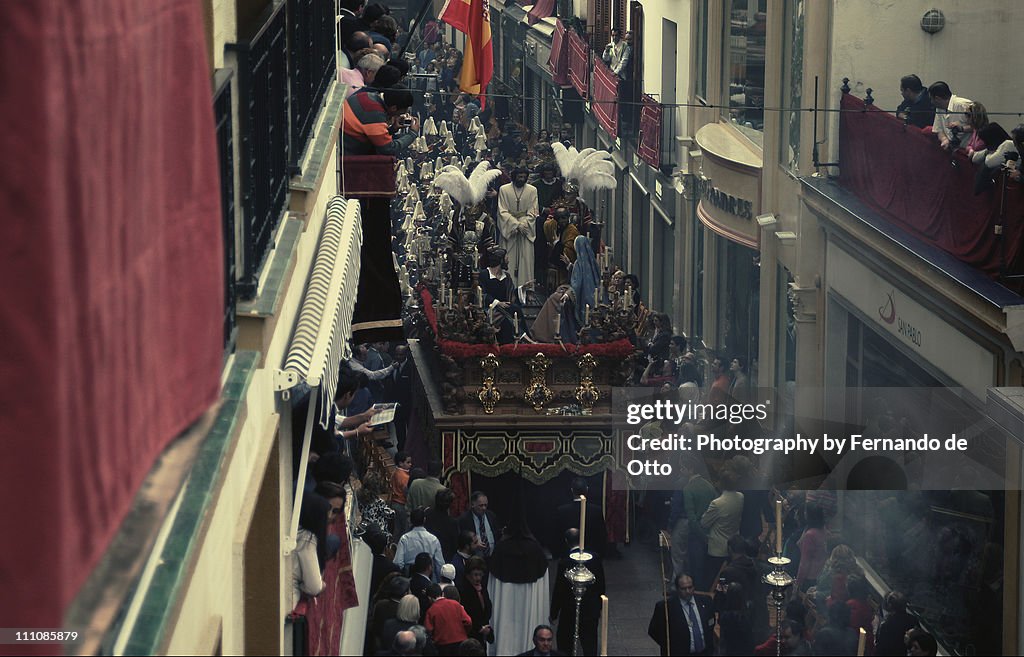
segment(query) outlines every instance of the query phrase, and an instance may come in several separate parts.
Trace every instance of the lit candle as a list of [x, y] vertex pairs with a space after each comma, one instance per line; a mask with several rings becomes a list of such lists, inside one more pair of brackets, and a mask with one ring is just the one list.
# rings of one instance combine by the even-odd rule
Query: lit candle
[[585, 324], [589, 326], [590, 314], [590, 306], [588, 303], [585, 307]]
[[586, 518], [586, 495], [580, 495], [580, 514], [579, 543], [580, 551], [584, 552], [585, 540]]
[[781, 556], [783, 549], [783, 541], [782, 504], [782, 500], [778, 499], [776, 502], [775, 514], [776, 518], [776, 551], [777, 555]]
[[603, 657], [607, 657], [608, 653], [608, 636], [609, 614], [609, 598], [605, 595], [601, 595], [601, 632], [600, 655]]
[[859, 630], [859, 635], [857, 653], [856, 653], [858, 657], [862, 657], [865, 655], [866, 641], [866, 631], [862, 626]]

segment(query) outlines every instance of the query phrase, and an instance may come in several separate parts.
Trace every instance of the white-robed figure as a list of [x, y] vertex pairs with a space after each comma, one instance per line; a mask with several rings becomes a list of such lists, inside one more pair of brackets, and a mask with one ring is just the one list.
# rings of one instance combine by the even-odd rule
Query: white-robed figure
[[518, 517], [505, 527], [503, 538], [496, 545], [489, 561], [490, 571], [488, 590], [493, 606], [491, 625], [494, 630], [495, 642], [489, 646], [489, 655], [518, 655], [528, 648], [529, 639], [536, 626], [549, 623], [550, 595], [548, 564], [542, 545], [533, 537], [526, 522], [525, 512], [520, 510]]
[[537, 188], [527, 183], [529, 172], [525, 167], [518, 167], [512, 173], [512, 182], [500, 187], [498, 194], [498, 226], [501, 236], [501, 245], [507, 252], [508, 270], [516, 282], [533, 279], [535, 258], [534, 245], [536, 237], [536, 227], [535, 222], [539, 212]]

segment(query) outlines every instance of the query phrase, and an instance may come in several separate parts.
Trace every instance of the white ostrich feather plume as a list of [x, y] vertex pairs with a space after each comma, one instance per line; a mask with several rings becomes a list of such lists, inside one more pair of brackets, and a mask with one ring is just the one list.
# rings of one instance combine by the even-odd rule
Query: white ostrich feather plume
[[446, 166], [435, 178], [434, 185], [447, 193], [464, 207], [472, 206], [483, 200], [489, 185], [500, 175], [500, 171], [496, 169], [490, 170], [490, 163], [485, 161], [477, 165], [467, 179], [463, 170], [453, 165]]
[[590, 148], [579, 151], [574, 147], [567, 148], [562, 144], [557, 142], [552, 145], [558, 167], [563, 177], [579, 185], [581, 191], [615, 188], [616, 184], [613, 164], [610, 160], [611, 154], [607, 151]]

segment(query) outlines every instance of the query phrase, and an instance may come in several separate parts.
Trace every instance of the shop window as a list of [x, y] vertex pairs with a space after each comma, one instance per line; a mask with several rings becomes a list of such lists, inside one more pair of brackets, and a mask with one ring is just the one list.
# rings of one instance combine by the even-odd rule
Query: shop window
[[696, 23], [698, 48], [697, 57], [698, 61], [695, 74], [694, 91], [695, 95], [704, 98], [708, 95], [707, 82], [708, 50], [708, 0], [700, 0], [697, 5], [698, 14]]
[[755, 143], [761, 146], [764, 117], [765, 48], [766, 40], [767, 0], [728, 0], [723, 39], [723, 98], [728, 100], [726, 118]]
[[716, 344], [725, 357], [746, 356], [749, 372], [754, 372], [758, 347], [758, 321], [760, 270], [760, 254], [754, 250], [725, 238], [717, 237], [718, 286], [716, 291], [717, 301], [717, 337]]

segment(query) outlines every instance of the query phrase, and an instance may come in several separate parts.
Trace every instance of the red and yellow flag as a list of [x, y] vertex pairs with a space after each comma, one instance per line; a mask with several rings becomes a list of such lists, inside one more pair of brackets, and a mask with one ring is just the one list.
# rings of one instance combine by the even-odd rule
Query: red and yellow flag
[[484, 95], [493, 74], [493, 56], [489, 12], [486, 0], [446, 0], [438, 18], [467, 35], [467, 40], [459, 82], [461, 91], [476, 95]]

